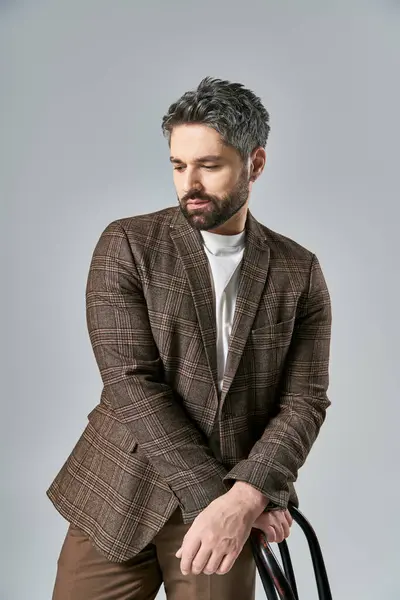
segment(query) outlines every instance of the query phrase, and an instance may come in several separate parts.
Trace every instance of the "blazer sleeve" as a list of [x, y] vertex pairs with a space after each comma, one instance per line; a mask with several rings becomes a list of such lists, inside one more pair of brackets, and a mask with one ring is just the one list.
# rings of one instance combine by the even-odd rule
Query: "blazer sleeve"
[[228, 491], [229, 487], [222, 481], [227, 470], [212, 454], [207, 441], [189, 417], [169, 386], [163, 382], [162, 363], [151, 330], [146, 303], [131, 247], [125, 231], [118, 220], [108, 225], [102, 233], [95, 247], [90, 265], [86, 289], [86, 319], [91, 344], [104, 386], [104, 392], [112, 407], [115, 417], [128, 428], [133, 438], [178, 499], [186, 523], [194, 518], [213, 500]]
[[252, 448], [247, 459], [241, 461], [226, 475], [225, 480], [239, 480], [247, 482], [266, 495], [272, 504], [266, 508], [283, 509], [288, 507], [290, 492], [288, 483], [296, 481], [299, 469], [304, 463], [326, 417], [326, 411], [331, 403], [327, 396], [329, 380], [329, 363], [331, 328], [331, 304], [328, 289], [318, 260], [313, 254], [310, 270], [308, 292], [302, 309], [296, 320], [292, 339], [286, 360], [281, 385], [278, 392], [278, 409], [276, 414], [267, 425], [261, 437]]

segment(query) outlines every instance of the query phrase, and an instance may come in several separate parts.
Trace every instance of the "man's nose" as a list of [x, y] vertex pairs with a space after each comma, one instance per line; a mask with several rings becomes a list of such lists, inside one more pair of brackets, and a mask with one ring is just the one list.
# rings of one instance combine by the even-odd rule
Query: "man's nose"
[[184, 187], [186, 195], [188, 193], [189, 193], [197, 191], [200, 192], [203, 190], [203, 187], [200, 179], [197, 173], [193, 171], [186, 173], [186, 178], [184, 182]]

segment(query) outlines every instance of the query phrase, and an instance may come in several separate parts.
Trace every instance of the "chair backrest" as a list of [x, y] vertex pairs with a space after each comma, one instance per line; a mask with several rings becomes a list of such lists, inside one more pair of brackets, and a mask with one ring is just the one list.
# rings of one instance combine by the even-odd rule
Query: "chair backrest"
[[[282, 560], [283, 570], [277, 560], [263, 532], [254, 528], [251, 533], [250, 539], [257, 568], [268, 600], [299, 600], [294, 572], [288, 546], [286, 540], [278, 544]], [[332, 596], [320, 545], [314, 530], [309, 522], [296, 507], [289, 505], [289, 510], [294, 520], [301, 528], [307, 539], [311, 555], [318, 592], [319, 600], [332, 600]]]

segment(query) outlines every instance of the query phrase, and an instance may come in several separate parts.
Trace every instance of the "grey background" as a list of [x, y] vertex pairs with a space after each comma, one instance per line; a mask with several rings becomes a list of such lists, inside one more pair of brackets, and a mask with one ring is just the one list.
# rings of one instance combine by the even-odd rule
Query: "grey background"
[[[84, 292], [91, 253], [102, 230], [112, 219], [172, 206], [176, 202], [167, 145], [161, 135], [160, 120], [171, 102], [207, 75], [240, 81], [260, 95], [272, 116], [267, 168], [255, 187], [250, 206], [257, 219], [313, 250], [320, 259], [331, 291], [334, 315], [330, 395], [332, 403], [326, 422], [296, 485], [304, 513], [313, 523], [322, 544], [335, 600], [400, 598], [398, 506], [399, 502], [399, 277], [397, 240], [399, 225], [399, 77], [400, 15], [399, 2], [270, 2], [188, 1], [157, 2], [101, 1], [17, 2], [1, 1], [0, 18], [1, 93], [0, 98], [0, 168], [2, 271], [1, 510], [1, 600], [50, 599], [57, 559], [67, 525], [45, 497], [45, 491], [71, 450], [100, 394], [101, 384], [86, 330]], [[294, 525], [290, 540], [302, 600], [317, 598], [306, 543]], [[265, 597], [258, 582], [258, 599]]]

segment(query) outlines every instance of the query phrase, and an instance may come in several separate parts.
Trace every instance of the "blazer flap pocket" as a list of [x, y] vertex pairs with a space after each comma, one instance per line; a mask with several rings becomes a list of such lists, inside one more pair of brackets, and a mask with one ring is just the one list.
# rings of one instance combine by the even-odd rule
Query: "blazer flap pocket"
[[101, 439], [125, 452], [132, 453], [137, 452], [138, 442], [134, 439], [133, 439], [127, 427], [110, 415], [108, 410], [101, 405], [97, 405], [88, 415], [89, 422], [89, 426], [93, 428]]

